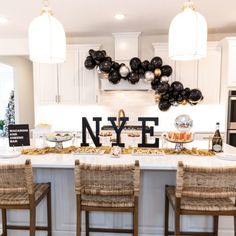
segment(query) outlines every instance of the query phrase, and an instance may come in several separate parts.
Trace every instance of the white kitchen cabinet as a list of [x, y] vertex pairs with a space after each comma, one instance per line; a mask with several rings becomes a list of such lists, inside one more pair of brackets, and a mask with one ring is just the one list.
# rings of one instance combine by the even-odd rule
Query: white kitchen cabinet
[[218, 103], [220, 102], [221, 82], [221, 48], [218, 43], [208, 43], [207, 57], [198, 61], [199, 65], [198, 66], [198, 80], [197, 87], [199, 87], [203, 93], [204, 97], [203, 103], [206, 104], [211, 104]]
[[236, 85], [236, 43], [236, 37], [228, 37], [223, 40], [222, 39], [223, 55], [222, 65], [223, 63], [222, 70], [222, 76], [224, 81], [227, 85], [227, 87], [235, 87]]
[[190, 61], [174, 61], [169, 58], [168, 53], [168, 43], [157, 43], [153, 44], [154, 50], [154, 56], [160, 56], [163, 60], [164, 64], [168, 64], [173, 68], [173, 73], [170, 82], [175, 81], [179, 81], [183, 83], [184, 87], [190, 87], [191, 89], [195, 88], [199, 88], [202, 92], [204, 96], [204, 99], [202, 103], [207, 104], [215, 104], [219, 103], [220, 99], [220, 91], [221, 85], [220, 87], [221, 77], [221, 49], [218, 44], [218, 42], [208, 42], [208, 51], [207, 56], [205, 59]]
[[44, 64], [34, 63], [33, 67], [34, 75], [34, 96], [35, 104], [42, 104], [40, 105], [51, 104], [56, 103], [58, 100], [58, 86], [57, 69], [57, 65], [55, 64]]
[[80, 104], [83, 105], [88, 105], [97, 104], [98, 102], [99, 88], [99, 84], [98, 73], [96, 69], [90, 70], [86, 69], [84, 65], [84, 62], [88, 54], [89, 49], [99, 50], [100, 45], [79, 45], [78, 48], [79, 59], [78, 63], [79, 67], [79, 90]]
[[63, 104], [75, 104], [79, 105], [88, 104], [96, 104], [98, 100], [98, 76], [96, 70], [88, 71], [84, 66], [84, 62], [88, 54], [89, 49], [93, 48], [95, 50], [99, 49], [100, 45], [69, 45], [67, 48], [67, 55], [66, 62], [57, 65], [55, 64], [44, 64], [34, 63], [34, 83], [35, 103], [36, 105]]

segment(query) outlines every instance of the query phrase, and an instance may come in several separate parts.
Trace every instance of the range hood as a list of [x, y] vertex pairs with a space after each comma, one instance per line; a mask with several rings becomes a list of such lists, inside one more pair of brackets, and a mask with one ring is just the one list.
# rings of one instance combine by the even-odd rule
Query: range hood
[[[115, 46], [115, 61], [119, 63], [124, 63], [128, 66], [129, 66], [129, 62], [131, 58], [135, 57], [139, 57], [139, 37], [141, 33], [139, 32], [129, 32], [125, 33], [113, 33], [114, 40]], [[127, 81], [122, 79], [118, 84], [113, 84], [108, 81], [108, 79], [100, 79], [100, 89], [104, 91], [109, 91], [113, 90], [120, 91], [146, 91], [151, 89], [151, 87], [150, 82], [147, 82], [143, 80], [145, 79], [140, 79], [138, 83], [133, 85], [134, 84], [131, 84]]]

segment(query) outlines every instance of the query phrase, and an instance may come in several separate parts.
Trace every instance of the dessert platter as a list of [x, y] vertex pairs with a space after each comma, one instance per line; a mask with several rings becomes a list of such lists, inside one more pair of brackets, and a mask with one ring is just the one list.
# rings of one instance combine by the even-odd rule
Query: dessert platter
[[63, 142], [69, 141], [74, 137], [71, 134], [67, 133], [51, 133], [47, 135], [46, 138], [47, 141], [54, 142], [56, 143], [55, 148], [62, 149], [63, 147]]

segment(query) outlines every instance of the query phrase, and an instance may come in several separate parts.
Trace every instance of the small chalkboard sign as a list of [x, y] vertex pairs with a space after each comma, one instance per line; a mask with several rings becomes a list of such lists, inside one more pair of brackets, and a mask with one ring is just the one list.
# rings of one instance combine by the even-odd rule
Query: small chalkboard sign
[[23, 146], [29, 146], [30, 144], [29, 129], [29, 125], [27, 124], [19, 124], [15, 125], [9, 125], [8, 127], [8, 131], [9, 145], [10, 147]]

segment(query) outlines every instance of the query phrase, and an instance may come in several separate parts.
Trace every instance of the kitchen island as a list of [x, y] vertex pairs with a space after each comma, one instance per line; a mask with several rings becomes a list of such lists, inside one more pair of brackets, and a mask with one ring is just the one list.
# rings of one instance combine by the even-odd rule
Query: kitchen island
[[[179, 160], [187, 164], [210, 167], [236, 166], [236, 162], [223, 160], [215, 156], [210, 157], [202, 156], [174, 155], [144, 156], [123, 155], [119, 158], [112, 158], [109, 154], [99, 155], [84, 155], [62, 154], [49, 154], [34, 156], [23, 155], [19, 157], [10, 159], [0, 159], [0, 164], [12, 163], [22, 163], [27, 159], [31, 159], [34, 171], [35, 179], [38, 182], [52, 182], [52, 200], [53, 236], [68, 236], [75, 235], [76, 221], [76, 210], [74, 184], [74, 165], [75, 159], [80, 159], [81, 162], [101, 164], [125, 164], [132, 163], [136, 160], [140, 160], [141, 176], [141, 186], [139, 208], [139, 235], [143, 236], [154, 235], [162, 236], [164, 227], [164, 189], [166, 184], [171, 185], [175, 184], [176, 167]], [[128, 213], [100, 213], [91, 213], [91, 225], [98, 227], [130, 227], [132, 223], [132, 216]], [[181, 229], [195, 231], [212, 231], [212, 217], [189, 216], [183, 218]], [[233, 235], [233, 217], [220, 217], [219, 230], [219, 236], [229, 236]], [[10, 210], [9, 215], [9, 223], [20, 224], [27, 224], [29, 216], [27, 212], [23, 211], [15, 211], [13, 215]], [[37, 219], [38, 224], [46, 224], [46, 212], [45, 210], [46, 202], [44, 201], [38, 206]], [[236, 149], [225, 144], [224, 149], [225, 155], [230, 154], [236, 156]], [[27, 232], [8, 231], [10, 236], [27, 236]], [[173, 228], [173, 214], [171, 214], [170, 227]], [[36, 235], [46, 235], [43, 231]], [[83, 234], [85, 229], [83, 223], [82, 230]], [[116, 234], [105, 234], [108, 235], [118, 235]], [[92, 234], [95, 235], [104, 235], [102, 234]], [[219, 156], [224, 156], [224, 153]]]

